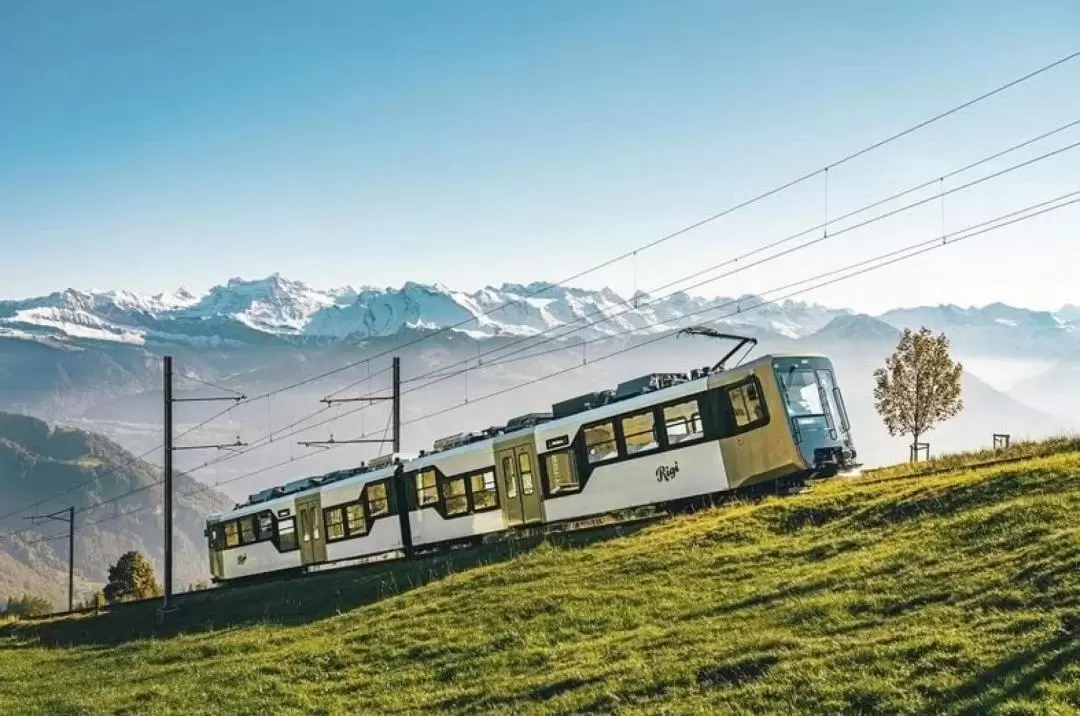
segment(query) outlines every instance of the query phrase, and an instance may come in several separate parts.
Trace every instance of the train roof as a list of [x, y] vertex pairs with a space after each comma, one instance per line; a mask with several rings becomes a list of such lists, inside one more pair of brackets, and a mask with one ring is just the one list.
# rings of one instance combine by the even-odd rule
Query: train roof
[[409, 461], [416, 456], [411, 453], [392, 453], [363, 463], [359, 466], [334, 471], [320, 475], [299, 478], [279, 486], [271, 487], [249, 495], [245, 502], [236, 504], [231, 511], [209, 515], [208, 519], [219, 519], [228, 514], [270, 503], [278, 499], [304, 493], [320, 487], [359, 476], [366, 477], [359, 482], [366, 482], [372, 479], [379, 479], [392, 473], [398, 464]]

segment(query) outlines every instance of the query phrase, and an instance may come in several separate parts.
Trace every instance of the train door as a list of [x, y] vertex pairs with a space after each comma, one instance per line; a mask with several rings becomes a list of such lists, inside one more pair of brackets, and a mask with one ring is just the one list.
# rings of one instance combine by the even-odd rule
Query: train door
[[536, 463], [535, 447], [530, 436], [527, 440], [520, 440], [499, 446], [496, 450], [496, 461], [499, 480], [498, 485], [501, 504], [506, 522], [510, 526], [540, 522], [544, 519], [541, 490]]
[[210, 572], [212, 577], [216, 579], [220, 579], [225, 577], [224, 570], [224, 557], [223, 553], [224, 539], [223, 528], [219, 523], [208, 527], [205, 531], [208, 539], [208, 543], [210, 563]]
[[327, 556], [324, 530], [322, 520], [320, 494], [296, 500], [296, 511], [299, 530], [301, 558], [304, 565], [315, 563], [324, 562]]
[[762, 428], [768, 421], [765, 396], [761, 394], [760, 382], [751, 378], [724, 387], [717, 396], [722, 403], [720, 413], [727, 416], [727, 435], [720, 440], [725, 470], [730, 487], [736, 487], [769, 474], [775, 466], [770, 431]]

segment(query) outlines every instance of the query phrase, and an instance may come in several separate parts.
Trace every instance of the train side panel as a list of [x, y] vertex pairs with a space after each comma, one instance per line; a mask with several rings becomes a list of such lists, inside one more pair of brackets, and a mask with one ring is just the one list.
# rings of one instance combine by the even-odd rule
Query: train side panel
[[228, 580], [248, 577], [264, 573], [301, 567], [300, 551], [280, 552], [271, 541], [264, 541], [223, 550], [222, 558], [223, 579]]
[[646, 505], [667, 502], [722, 491], [728, 489], [720, 447], [715, 440], [678, 449], [649, 455], [636, 456], [632, 459], [594, 467], [588, 480], [580, 492], [546, 498], [545, 505], [548, 521], [558, 521], [594, 515]]
[[432, 508], [409, 513], [414, 545], [420, 546], [503, 531], [506, 527], [502, 511], [496, 510], [474, 513], [451, 517], [444, 517]]
[[362, 537], [350, 538], [326, 542], [327, 562], [331, 562], [375, 555], [402, 549], [403, 545], [400, 525], [395, 514], [389, 517], [375, 520], [368, 533]]

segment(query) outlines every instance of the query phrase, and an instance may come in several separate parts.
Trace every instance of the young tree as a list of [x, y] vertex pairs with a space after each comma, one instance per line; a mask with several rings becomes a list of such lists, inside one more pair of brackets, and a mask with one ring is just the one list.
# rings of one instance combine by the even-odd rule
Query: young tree
[[130, 551], [120, 557], [116, 564], [110, 567], [108, 573], [108, 583], [104, 589], [104, 596], [110, 602], [126, 601], [150, 598], [163, 594], [164, 590], [156, 581], [153, 567], [140, 552]]
[[[885, 367], [874, 372], [875, 386], [874, 390], [875, 408], [881, 416], [890, 435], [911, 435], [913, 444], [917, 444], [920, 438], [937, 425], [962, 411], [961, 386], [962, 364], [952, 360], [949, 354], [949, 340], [943, 333], [935, 337], [928, 328], [922, 327], [917, 333], [905, 328], [894, 354], [887, 359]], [[918, 455], [912, 450], [912, 460]]]

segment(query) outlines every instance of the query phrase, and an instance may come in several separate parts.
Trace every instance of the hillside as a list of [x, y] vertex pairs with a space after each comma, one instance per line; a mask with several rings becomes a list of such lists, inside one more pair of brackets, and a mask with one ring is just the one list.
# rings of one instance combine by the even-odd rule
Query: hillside
[[1041, 447], [1043, 456], [986, 468], [919, 477], [904, 476], [905, 468], [816, 485], [810, 494], [714, 509], [606, 533], [337, 574], [198, 597], [186, 603], [164, 628], [157, 625], [153, 606], [141, 605], [98, 617], [13, 624], [0, 632], [0, 709], [5, 713], [298, 713], [809, 713], [1078, 713], [1080, 692], [1080, 444], [1074, 441]]
[[[2, 533], [27, 530], [16, 536], [0, 540], [0, 596], [27, 591], [49, 598], [57, 607], [66, 606], [67, 554], [67, 524], [53, 522], [34, 526], [22, 519], [26, 514], [55, 512], [73, 504], [76, 509], [76, 558], [77, 596], [89, 594], [92, 584], [105, 582], [108, 567], [121, 553], [133, 549], [145, 553], [160, 566], [162, 559], [162, 525], [159, 469], [140, 461], [104, 436], [72, 429], [55, 427], [26, 416], [0, 413], [0, 493], [4, 498], [0, 514], [9, 512], [71, 490], [56, 499], [0, 521]], [[202, 529], [205, 515], [230, 504], [222, 494], [206, 489], [196, 492], [197, 482], [180, 473], [175, 480], [178, 495], [174, 510], [177, 586], [208, 578]]]

